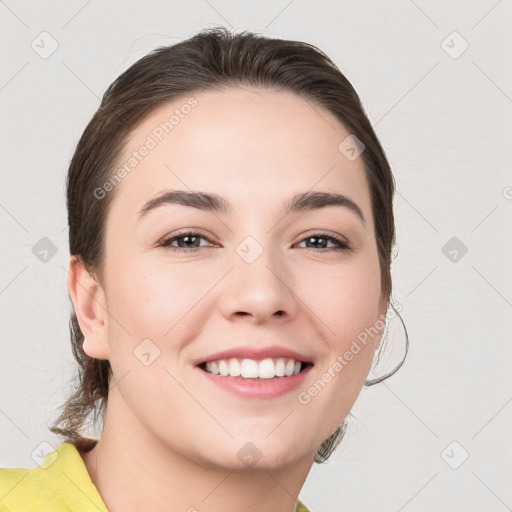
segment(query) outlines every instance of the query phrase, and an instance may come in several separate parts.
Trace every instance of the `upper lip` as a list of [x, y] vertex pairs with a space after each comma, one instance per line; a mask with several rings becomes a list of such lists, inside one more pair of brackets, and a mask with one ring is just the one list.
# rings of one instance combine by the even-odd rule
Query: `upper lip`
[[197, 365], [210, 361], [214, 361], [222, 359], [236, 358], [245, 359], [253, 359], [257, 360], [269, 358], [287, 358], [294, 359], [301, 362], [307, 363], [312, 362], [308, 357], [288, 348], [280, 346], [268, 346], [264, 347], [250, 346], [241, 346], [213, 353], [209, 355], [196, 360], [194, 364]]

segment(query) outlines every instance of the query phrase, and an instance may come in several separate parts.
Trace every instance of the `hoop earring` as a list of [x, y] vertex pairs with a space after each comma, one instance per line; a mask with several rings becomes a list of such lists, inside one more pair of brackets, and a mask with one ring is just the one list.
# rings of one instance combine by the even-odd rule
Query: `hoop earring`
[[[364, 386], [368, 387], [384, 381], [398, 371], [405, 361], [408, 353], [409, 347], [409, 338], [407, 329], [403, 320], [399, 312], [395, 308], [391, 301], [390, 306], [395, 312], [399, 319], [403, 327], [405, 334], [406, 345], [405, 350], [405, 354], [403, 358], [397, 366], [391, 371], [378, 378], [367, 380], [365, 380]], [[387, 321], [383, 333], [381, 336], [381, 341], [387, 330]], [[373, 373], [371, 368], [369, 373]], [[378, 355], [377, 360], [378, 362], [379, 357]]]

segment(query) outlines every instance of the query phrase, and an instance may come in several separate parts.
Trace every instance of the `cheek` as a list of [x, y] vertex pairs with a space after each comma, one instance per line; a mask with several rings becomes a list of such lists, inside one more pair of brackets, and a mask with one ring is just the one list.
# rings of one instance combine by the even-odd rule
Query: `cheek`
[[171, 374], [181, 381], [181, 369], [175, 358], [180, 358], [182, 348], [198, 334], [205, 311], [204, 307], [209, 298], [207, 293], [217, 279], [211, 271], [195, 272], [176, 265], [150, 265], [142, 261], [127, 260], [112, 267], [110, 275], [108, 305], [110, 316], [109, 329], [110, 361], [114, 374], [123, 381], [118, 388], [134, 411], [140, 411], [140, 417], [156, 418], [160, 421], [175, 409], [185, 410], [190, 407], [189, 397], [181, 393]]
[[307, 410], [316, 412], [311, 416], [318, 415], [322, 417], [324, 433], [326, 438], [349, 412], [361, 390], [370, 368], [383, 324], [379, 316], [379, 304], [381, 296], [380, 283], [380, 270], [376, 259], [340, 268], [332, 269], [325, 274], [316, 272], [316, 288], [309, 283], [312, 310], [320, 317], [325, 335], [323, 356], [319, 362], [315, 379], [299, 392], [298, 402]]
[[[354, 340], [365, 340], [364, 333], [369, 331], [375, 325], [378, 318], [378, 307], [380, 296], [379, 290], [375, 290], [372, 282], [358, 282], [356, 286], [349, 286], [346, 280], [343, 289], [337, 294], [336, 299], [331, 300], [328, 306], [329, 322], [334, 333], [330, 338], [331, 342], [338, 353], [344, 352]], [[375, 330], [370, 331], [375, 335]], [[367, 341], [371, 341], [369, 337]]]
[[129, 339], [133, 349], [146, 338], [153, 340], [162, 350], [172, 345], [173, 349], [179, 348], [180, 339], [188, 339], [199, 326], [201, 312], [204, 316], [205, 306], [211, 300], [208, 293], [218, 279], [219, 274], [205, 265], [201, 266], [174, 265], [162, 263], [155, 264], [144, 261], [126, 261], [112, 267], [109, 291], [108, 304], [112, 319], [109, 330], [111, 340], [122, 339], [123, 347]]
[[379, 317], [379, 305], [381, 297], [380, 280], [380, 271], [376, 257], [349, 264], [323, 268], [317, 267], [314, 273], [310, 272], [301, 277], [301, 295], [307, 297], [306, 302], [322, 321], [325, 327], [326, 337], [332, 351], [340, 352], [345, 350], [348, 344], [361, 333], [375, 324]]

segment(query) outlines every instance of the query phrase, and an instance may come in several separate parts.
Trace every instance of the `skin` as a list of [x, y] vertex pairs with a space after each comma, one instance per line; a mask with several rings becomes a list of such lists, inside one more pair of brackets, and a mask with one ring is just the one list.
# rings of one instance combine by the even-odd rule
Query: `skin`
[[[83, 349], [91, 357], [110, 360], [113, 371], [104, 430], [95, 449], [81, 455], [110, 512], [152, 511], [294, 511], [298, 494], [313, 463], [316, 450], [348, 414], [366, 379], [380, 337], [369, 338], [366, 345], [307, 405], [298, 402], [298, 393], [310, 388], [363, 331], [385, 316], [388, 298], [383, 295], [369, 191], [361, 158], [349, 162], [337, 147], [350, 133], [331, 113], [292, 94], [252, 88], [231, 88], [220, 91], [193, 94], [199, 104], [118, 185], [106, 221], [106, 255], [101, 277], [91, 275], [71, 256], [68, 286], [85, 340]], [[315, 363], [301, 388], [274, 399], [242, 399], [215, 386], [191, 363], [203, 356], [245, 344], [264, 346], [283, 345], [308, 356]], [[215, 193], [234, 204], [230, 215], [202, 211], [182, 205], [164, 205], [138, 221], [136, 216], [145, 203], [167, 188]], [[335, 206], [283, 216], [282, 208], [293, 194], [308, 191], [338, 192], [347, 196], [361, 208], [365, 222], [347, 208]], [[185, 99], [156, 108], [132, 133], [119, 161], [124, 162]], [[197, 252], [177, 252], [156, 243], [185, 228], [196, 228], [207, 237], [187, 246], [201, 245]], [[264, 250], [254, 262], [248, 263], [236, 253], [237, 245], [250, 234]], [[147, 337], [160, 349], [160, 355], [147, 367], [133, 353]], [[344, 237], [351, 249], [335, 251], [336, 242], [316, 246], [310, 236], [323, 231]], [[263, 454], [253, 467], [245, 466], [236, 453], [249, 441]]]

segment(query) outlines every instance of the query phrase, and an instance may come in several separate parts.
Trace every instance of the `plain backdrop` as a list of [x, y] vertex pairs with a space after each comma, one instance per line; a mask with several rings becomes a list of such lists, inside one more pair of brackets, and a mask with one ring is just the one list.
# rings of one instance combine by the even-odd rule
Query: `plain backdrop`
[[[204, 28], [220, 24], [237, 31], [249, 28], [271, 36], [312, 42], [330, 56], [355, 86], [389, 158], [397, 181], [396, 212], [397, 242], [392, 270], [395, 301], [401, 305], [411, 344], [407, 360], [397, 374], [380, 384], [364, 389], [354, 407], [347, 437], [326, 465], [314, 465], [300, 496], [313, 512], [362, 511], [429, 511], [433, 510], [501, 512], [512, 509], [511, 435], [512, 411], [510, 322], [512, 303], [511, 269], [512, 175], [510, 170], [512, 114], [511, 1], [414, 1], [210, 0], [133, 2], [85, 0], [35, 2], [8, 0], [0, 2], [0, 42], [3, 54], [0, 75], [1, 142], [0, 209], [1, 248], [0, 255], [0, 466], [36, 467], [33, 451], [40, 445], [58, 448], [59, 440], [47, 429], [70, 390], [75, 370], [67, 331], [70, 306], [66, 285], [68, 252], [64, 183], [68, 165], [78, 139], [95, 110], [106, 87], [133, 62], [157, 46], [177, 42]], [[391, 347], [397, 353], [403, 352], [404, 336], [398, 328]]]

